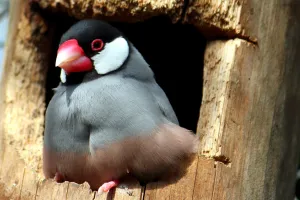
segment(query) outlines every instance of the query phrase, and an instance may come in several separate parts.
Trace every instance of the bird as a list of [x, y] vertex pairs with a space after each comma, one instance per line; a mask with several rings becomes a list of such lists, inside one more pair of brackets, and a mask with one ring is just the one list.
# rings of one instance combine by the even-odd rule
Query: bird
[[155, 80], [155, 75], [141, 54], [123, 33], [106, 21], [97, 19], [83, 19], [72, 25], [61, 37], [56, 56], [55, 66], [60, 68], [60, 81], [47, 107], [45, 117], [45, 127], [43, 145], [43, 171], [46, 178], [51, 178], [58, 182], [69, 181], [79, 183], [88, 182], [92, 190], [96, 190], [100, 193], [107, 192], [116, 187], [120, 184], [120, 179], [128, 174], [136, 178], [141, 184], [158, 180], [172, 169], [179, 165], [182, 160], [197, 152], [199, 140], [196, 134], [189, 130], [180, 126], [176, 115], [165, 93]]

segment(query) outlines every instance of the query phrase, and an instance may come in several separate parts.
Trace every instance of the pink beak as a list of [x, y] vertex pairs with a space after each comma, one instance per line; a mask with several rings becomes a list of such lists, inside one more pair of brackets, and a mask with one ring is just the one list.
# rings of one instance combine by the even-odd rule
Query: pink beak
[[65, 70], [67, 72], [65, 73], [78, 72], [89, 71], [93, 69], [93, 65], [91, 60], [87, 57], [86, 56], [83, 50], [79, 45], [76, 39], [70, 39], [60, 45], [57, 54], [55, 66], [59, 67]]

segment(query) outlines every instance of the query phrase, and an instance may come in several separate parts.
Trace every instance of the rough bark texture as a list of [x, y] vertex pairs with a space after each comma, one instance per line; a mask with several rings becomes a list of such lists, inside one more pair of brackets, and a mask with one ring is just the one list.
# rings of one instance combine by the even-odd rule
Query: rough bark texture
[[239, 0], [228, 0], [224, 1], [216, 0], [194, 0], [190, 1], [189, 5], [186, 11], [185, 20], [184, 18], [185, 23], [192, 24], [196, 26], [208, 37], [218, 36], [222, 35], [226, 35], [231, 37], [235, 37], [237, 35], [245, 35], [244, 34], [240, 21], [242, 6]]
[[[166, 15], [170, 17], [174, 23], [177, 22], [183, 18], [185, 23], [192, 24], [198, 27], [203, 34], [208, 37], [222, 36], [246, 38], [256, 43], [256, 37], [245, 31], [245, 25], [253, 13], [253, 8], [250, 8], [247, 1], [242, 3], [238, 0], [228, 0], [224, 1], [216, 0], [195, 0], [191, 1], [177, 0], [148, 0], [144, 1], [136, 0], [132, 1], [128, 0], [123, 1], [115, 0], [105, 1], [107, 0], [31, 0], [39, 3], [38, 4], [43, 8], [58, 12], [63, 12], [67, 13], [71, 16], [79, 19], [92, 17], [104, 19], [112, 21], [135, 22], [144, 20], [159, 15]], [[244, 15], [240, 15], [243, 11]]]
[[50, 41], [46, 39], [50, 37], [51, 31], [48, 31], [44, 20], [37, 14], [30, 11], [29, 7], [21, 5], [20, 15], [12, 13], [12, 15], [19, 15], [18, 19], [22, 22], [18, 24], [18, 28], [15, 35], [12, 35], [11, 49], [8, 53], [13, 54], [6, 63], [4, 76], [5, 86], [5, 93], [3, 97], [5, 108], [4, 125], [5, 141], [5, 145], [12, 145], [17, 147], [22, 158], [36, 171], [41, 167], [35, 164], [40, 162], [42, 136], [45, 106], [45, 80], [48, 64], [48, 49], [51, 48]]
[[[253, 2], [249, 0], [247, 5], [253, 5], [255, 14], [249, 23], [245, 25], [251, 33], [256, 34], [258, 39], [258, 46], [254, 46], [242, 40], [236, 39], [232, 41], [216, 41], [209, 43], [206, 50], [203, 100], [198, 129], [201, 135], [202, 146], [201, 144], [200, 154], [225, 164], [218, 164], [206, 174], [204, 179], [198, 176], [196, 180], [197, 190], [194, 200], [204, 196], [208, 199], [293, 199], [294, 193], [295, 175], [299, 153], [300, 127], [298, 121], [300, 117], [299, 111], [300, 95], [300, 70], [299, 65], [300, 41], [297, 35], [300, 31], [299, 14], [292, 3], [286, 4], [276, 1]], [[206, 178], [211, 181], [204, 187], [210, 187], [207, 194], [201, 188]], [[202, 162], [198, 162], [198, 167], [202, 167]]]
[[[297, 158], [299, 154], [297, 147], [300, 142], [300, 113], [298, 112], [300, 103], [300, 38], [300, 13], [292, 1], [276, 0], [263, 1], [249, 0], [239, 3], [233, 0], [221, 1], [191, 1], [186, 13], [185, 22], [193, 24], [206, 33], [241, 38], [224, 41], [210, 41], [205, 52], [203, 98], [198, 129], [201, 139], [199, 155], [188, 168], [186, 176], [174, 184], [152, 183], [143, 188], [135, 181], [122, 185], [107, 195], [96, 196], [89, 188], [87, 184], [80, 185], [67, 182], [58, 185], [51, 180], [44, 180], [40, 173], [42, 141], [45, 105], [45, 80], [51, 46], [55, 27], [49, 27], [44, 19], [37, 13], [29, 9], [28, 1], [12, 0], [10, 32], [7, 44], [4, 75], [1, 91], [1, 103], [0, 164], [0, 199], [139, 199], [248, 199], [293, 199]], [[115, 19], [119, 21], [136, 21], [162, 14], [171, 16], [174, 21], [178, 21], [183, 5], [183, 1], [132, 1], [34, 0], [43, 8], [54, 11], [68, 12], [72, 16], [79, 18], [88, 17]], [[258, 45], [253, 44], [253, 38], [257, 38]]]
[[[22, 1], [11, 1], [11, 6], [10, 17], [11, 21], [9, 29], [10, 34], [7, 41], [6, 56], [1, 91], [2, 112], [1, 125], [1, 137], [2, 141], [0, 150], [1, 154], [1, 168], [0, 185], [4, 185], [1, 195], [12, 198], [18, 198], [24, 196], [35, 197], [32, 189], [36, 187], [36, 181], [30, 181], [40, 178], [36, 175], [41, 173], [41, 159], [42, 139], [45, 105], [45, 78], [47, 70], [48, 54], [48, 49], [51, 48], [51, 36], [52, 32], [48, 30], [44, 20], [36, 13], [32, 12], [26, 2]], [[28, 194], [20, 192], [28, 189], [31, 191]], [[23, 181], [27, 182], [24, 186]]]
[[115, 0], [76, 0], [32, 0], [38, 2], [41, 7], [45, 9], [49, 9], [52, 11], [58, 11], [67, 12], [69, 15], [80, 19], [89, 17], [106, 19], [107, 20], [113, 20], [131, 22], [141, 21], [148, 18], [155, 16], [162, 15], [168, 15], [175, 23], [179, 20], [181, 16], [184, 4], [184, 0], [127, 0], [123, 1]]

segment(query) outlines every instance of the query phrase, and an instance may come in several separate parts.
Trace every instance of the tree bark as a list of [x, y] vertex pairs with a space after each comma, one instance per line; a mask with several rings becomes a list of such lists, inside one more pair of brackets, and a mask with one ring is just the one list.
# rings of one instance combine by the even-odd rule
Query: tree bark
[[113, 192], [99, 196], [89, 190], [88, 184], [79, 185], [67, 182], [59, 184], [51, 180], [45, 180], [41, 172], [41, 158], [45, 105], [45, 85], [47, 68], [52, 62], [48, 50], [53, 48], [53, 40], [56, 29], [38, 12], [32, 10], [30, 4], [26, 1], [11, 0], [9, 36], [7, 40], [6, 55], [1, 89], [0, 164], [0, 199], [149, 199], [212, 199], [217, 200], [230, 199], [293, 199], [296, 169], [299, 155], [300, 133], [300, 115], [298, 111], [300, 106], [300, 37], [300, 15], [293, 1], [276, 0], [262, 1], [249, 0], [241, 2], [237, 0], [215, 1], [196, 0], [189, 3], [185, 9], [184, 1], [113, 1], [34, 0], [40, 7], [51, 12], [63, 12], [79, 19], [88, 17], [101, 18], [113, 21], [137, 22], [158, 15], [167, 15], [174, 21], [192, 24], [208, 37], [216, 38], [208, 42], [205, 53], [203, 96], [197, 133], [201, 139], [199, 154], [192, 162], [185, 177], [173, 184], [166, 184], [161, 182], [148, 184], [144, 189], [135, 181], [119, 187]]

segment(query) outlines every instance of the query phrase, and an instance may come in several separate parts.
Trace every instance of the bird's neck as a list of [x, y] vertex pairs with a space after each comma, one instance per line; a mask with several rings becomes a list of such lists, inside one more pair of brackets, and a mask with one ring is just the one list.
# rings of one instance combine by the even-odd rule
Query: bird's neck
[[62, 84], [66, 85], [74, 85], [79, 84], [85, 81], [92, 80], [93, 80], [100, 77], [100, 75], [94, 70], [87, 72], [82, 72], [70, 73], [70, 74], [66, 76], [66, 80], [65, 83]]
[[148, 64], [138, 50], [130, 43], [130, 53], [128, 58], [125, 62], [121, 73], [123, 73], [123, 76], [127, 76], [132, 77], [139, 80], [143, 81], [152, 80], [154, 77], [153, 71], [151, 69]]

